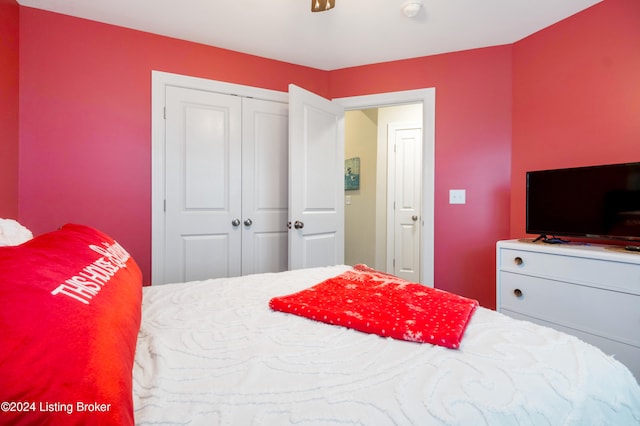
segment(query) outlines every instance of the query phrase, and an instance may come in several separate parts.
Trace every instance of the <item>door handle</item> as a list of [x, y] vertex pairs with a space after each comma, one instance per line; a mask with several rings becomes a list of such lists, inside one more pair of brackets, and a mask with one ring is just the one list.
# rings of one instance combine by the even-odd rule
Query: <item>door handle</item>
[[295, 221], [294, 224], [294, 228], [297, 229], [302, 229], [304, 227], [304, 223], [300, 221]]
[[234, 218], [231, 223], [232, 223], [233, 228], [234, 227], [236, 227], [240, 225], [240, 220], [238, 218]]
[[247, 227], [252, 225], [252, 220], [249, 218], [244, 220], [244, 225], [247, 226]]
[[418, 216], [417, 215], [413, 215], [412, 218], [412, 219], [414, 222], [418, 220]]

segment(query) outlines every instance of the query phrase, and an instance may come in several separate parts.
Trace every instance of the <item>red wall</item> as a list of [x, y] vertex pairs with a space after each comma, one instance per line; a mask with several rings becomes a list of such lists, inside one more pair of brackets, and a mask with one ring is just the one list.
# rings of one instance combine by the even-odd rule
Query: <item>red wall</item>
[[[483, 306], [495, 308], [495, 242], [507, 238], [509, 230], [509, 189], [511, 126], [512, 46], [494, 47], [346, 69], [331, 72], [331, 96], [338, 97], [430, 87], [436, 87], [435, 159], [435, 287], [478, 299]], [[466, 189], [466, 205], [452, 205], [448, 203], [450, 189]]]
[[328, 78], [326, 72], [75, 18], [22, 6], [20, 10], [20, 183], [20, 221], [36, 234], [52, 230], [67, 222], [88, 224], [109, 233], [128, 249], [140, 265], [146, 280], [151, 276], [151, 70], [158, 70], [284, 91], [291, 81], [327, 96]]
[[18, 219], [18, 102], [19, 88], [18, 84], [19, 66], [19, 8], [15, 0], [0, 0], [0, 218], [9, 218]]
[[606, 0], [588, 9], [515, 44], [513, 51], [514, 58], [512, 171], [511, 176], [511, 237], [515, 238], [525, 236], [525, 174], [527, 170], [640, 161], [640, 0]]

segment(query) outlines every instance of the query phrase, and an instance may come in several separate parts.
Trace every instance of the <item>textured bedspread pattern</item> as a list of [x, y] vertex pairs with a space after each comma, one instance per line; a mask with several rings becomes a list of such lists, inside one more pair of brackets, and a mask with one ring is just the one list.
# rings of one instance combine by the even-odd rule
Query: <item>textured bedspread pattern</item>
[[474, 425], [538, 426], [543, 425], [640, 425], [640, 389], [628, 369], [613, 358], [572, 336], [528, 322], [516, 320], [479, 306], [471, 317], [459, 350], [386, 338], [271, 310], [267, 303], [275, 296], [297, 292], [351, 269], [345, 265], [195, 282], [144, 287], [142, 322], [132, 374], [136, 425], [289, 425], [306, 426], [329, 425]]
[[434, 344], [454, 349], [458, 349], [467, 324], [478, 305], [477, 301], [408, 281], [370, 268], [361, 264], [350, 270], [296, 293], [271, 299], [269, 305], [272, 309], [293, 314], [334, 325], [338, 325], [395, 339]]

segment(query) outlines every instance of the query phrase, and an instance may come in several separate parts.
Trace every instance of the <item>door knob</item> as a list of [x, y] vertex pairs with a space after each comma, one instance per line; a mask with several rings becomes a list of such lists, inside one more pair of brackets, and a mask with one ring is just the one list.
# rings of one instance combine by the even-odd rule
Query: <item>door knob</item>
[[302, 229], [304, 227], [304, 223], [300, 221], [295, 221], [294, 224], [294, 228], [297, 229]]
[[252, 220], [249, 218], [244, 220], [244, 225], [247, 226], [247, 227], [252, 225]]
[[232, 220], [232, 223], [231, 221], [233, 227], [236, 227], [240, 225], [240, 220], [237, 218], [236, 218]]
[[412, 218], [412, 219], [414, 222], [418, 220], [418, 216], [417, 215], [413, 215]]

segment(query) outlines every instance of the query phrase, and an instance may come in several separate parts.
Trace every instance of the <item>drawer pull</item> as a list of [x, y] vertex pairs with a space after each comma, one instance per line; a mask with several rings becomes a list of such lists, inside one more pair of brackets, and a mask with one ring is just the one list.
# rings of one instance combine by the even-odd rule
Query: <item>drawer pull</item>
[[518, 298], [521, 298], [523, 295], [522, 291], [519, 289], [514, 289], [513, 291], [514, 295]]
[[514, 258], [514, 263], [519, 266], [523, 264], [524, 262], [522, 258], [518, 256]]

